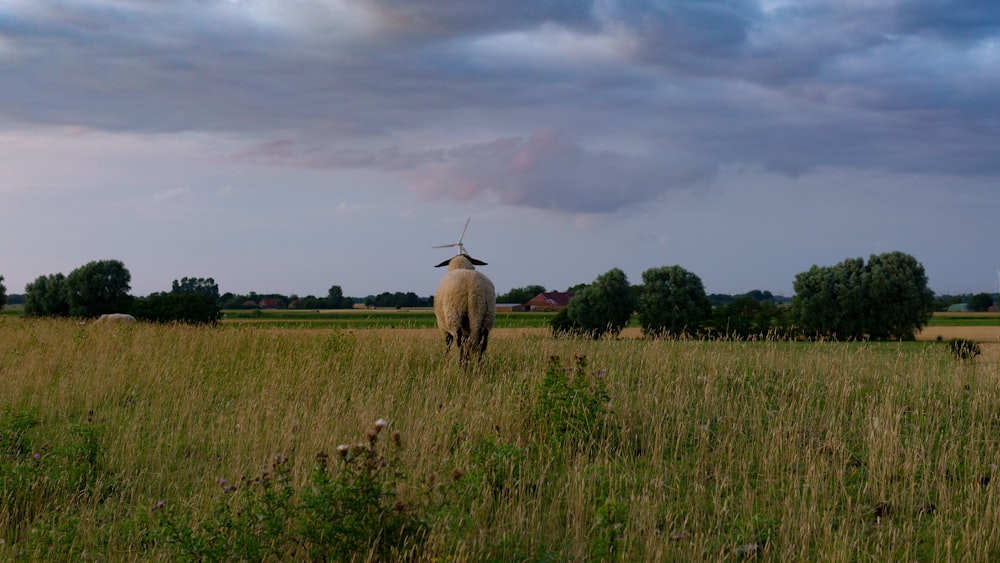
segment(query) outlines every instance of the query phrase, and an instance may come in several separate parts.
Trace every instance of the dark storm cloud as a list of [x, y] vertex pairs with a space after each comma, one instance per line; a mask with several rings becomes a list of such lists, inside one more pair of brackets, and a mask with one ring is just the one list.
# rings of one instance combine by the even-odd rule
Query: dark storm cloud
[[[589, 212], [621, 209], [705, 182], [719, 165], [754, 165], [793, 176], [821, 167], [984, 175], [1000, 173], [1000, 159], [992, 141], [1000, 134], [1000, 16], [992, 1], [854, 2], [808, 0], [770, 8], [753, 1], [554, 0], [524, 3], [393, 0], [282, 3], [263, 0], [146, 2], [98, 0], [68, 2], [12, 2], [0, 16], [0, 119], [31, 124], [68, 124], [107, 130], [166, 133], [191, 130], [222, 133], [247, 139], [241, 158], [265, 164], [378, 170], [395, 174], [421, 198], [486, 199], [516, 206]], [[633, 145], [598, 150], [608, 138], [629, 137]]]

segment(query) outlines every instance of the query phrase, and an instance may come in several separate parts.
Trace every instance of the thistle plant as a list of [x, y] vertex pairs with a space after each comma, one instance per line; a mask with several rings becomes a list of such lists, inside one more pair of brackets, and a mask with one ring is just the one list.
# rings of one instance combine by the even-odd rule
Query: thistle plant
[[280, 454], [275, 457], [268, 471], [253, 479], [244, 478], [239, 486], [233, 486], [223, 479], [219, 481], [221, 489], [214, 515], [195, 527], [184, 525], [182, 516], [166, 509], [162, 501], [153, 506], [153, 511], [164, 514], [161, 529], [162, 536], [175, 547], [179, 555], [200, 561], [289, 559], [332, 560], [350, 560], [362, 554], [377, 554], [380, 559], [392, 559], [419, 547], [426, 535], [427, 528], [420, 514], [397, 496], [396, 484], [402, 478], [398, 456], [402, 441], [399, 432], [392, 432], [387, 440], [383, 438], [388, 422], [379, 418], [368, 433], [365, 441], [337, 446], [333, 460], [324, 452], [317, 453], [306, 485], [298, 489], [293, 485], [293, 467], [290, 459]]

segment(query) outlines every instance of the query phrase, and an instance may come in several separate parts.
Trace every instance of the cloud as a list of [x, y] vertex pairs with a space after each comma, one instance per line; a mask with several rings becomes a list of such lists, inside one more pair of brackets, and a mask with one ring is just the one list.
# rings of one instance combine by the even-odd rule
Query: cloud
[[606, 150], [589, 150], [555, 130], [541, 130], [527, 137], [504, 137], [485, 142], [471, 142], [453, 146], [407, 151], [391, 148], [368, 152], [362, 151], [325, 150], [320, 147], [299, 147], [287, 140], [270, 142], [240, 154], [236, 158], [265, 163], [336, 169], [365, 168], [391, 173], [402, 179], [418, 200], [486, 201], [510, 206], [580, 213], [609, 213], [659, 198], [674, 190], [692, 188], [710, 179], [714, 173], [713, 166], [666, 154], [634, 155]]
[[585, 213], [607, 213], [656, 199], [673, 190], [688, 188], [711, 177], [712, 167], [680, 163], [665, 154], [662, 159], [586, 149], [555, 131], [542, 130], [526, 138], [504, 138], [485, 143], [470, 143], [440, 152], [435, 159], [428, 159], [414, 170], [413, 194], [422, 199], [438, 199], [445, 198], [461, 200], [482, 199], [512, 206]]
[[166, 203], [177, 200], [190, 192], [190, 188], [172, 188], [174, 189], [163, 190], [152, 194], [150, 198], [151, 203], [155, 205]]
[[[180, 0], [176, 2], [40, 0], [9, 2], [0, 18], [0, 120], [143, 133], [203, 132], [223, 136], [244, 147], [243, 158], [266, 164], [379, 170], [396, 174], [421, 198], [477, 198], [543, 209], [599, 210], [621, 208], [706, 179], [718, 165], [757, 165], [796, 176], [821, 167], [918, 169], [938, 173], [996, 174], [1000, 169], [991, 141], [1000, 133], [1000, 14], [990, 1], [879, 2], [814, 0], [800, 2], [593, 0], [556, 0], [513, 4], [496, 0], [468, 3], [422, 0], [304, 0], [300, 2]], [[638, 147], [619, 148], [606, 140], [626, 136]], [[535, 160], [530, 171], [512, 164], [517, 157]]]

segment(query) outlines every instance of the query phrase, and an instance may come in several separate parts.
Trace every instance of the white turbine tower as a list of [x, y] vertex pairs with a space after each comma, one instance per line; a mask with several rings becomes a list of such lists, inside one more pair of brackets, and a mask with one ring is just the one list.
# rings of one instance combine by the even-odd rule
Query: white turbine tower
[[470, 215], [465, 223], [457, 243], [442, 245], [433, 246], [432, 248], [444, 248], [457, 247], [457, 255], [467, 255], [466, 251], [462, 243], [463, 238], [467, 228], [471, 219]]

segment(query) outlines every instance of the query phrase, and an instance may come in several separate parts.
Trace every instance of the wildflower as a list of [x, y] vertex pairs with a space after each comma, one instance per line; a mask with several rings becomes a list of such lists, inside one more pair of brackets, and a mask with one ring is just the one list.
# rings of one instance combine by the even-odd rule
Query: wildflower
[[394, 431], [391, 435], [391, 439], [393, 443], [397, 446], [401, 446], [401, 436], [399, 432], [398, 431]]
[[350, 450], [349, 446], [345, 444], [341, 444], [336, 447], [337, 455], [342, 458], [346, 458], [346, 457]]
[[41, 457], [39, 453], [35, 453], [34, 456], [33, 456], [36, 461], [40, 460], [40, 456]]
[[375, 423], [375, 427], [379, 432], [383, 429], [388, 425], [388, 422], [383, 418], [379, 418]]
[[456, 481], [460, 479], [464, 476], [464, 472], [460, 469], [459, 468], [455, 468], [452, 472], [451, 474], [452, 478]]
[[165, 505], [165, 501], [161, 500], [152, 505], [151, 510], [155, 512], [156, 511], [163, 508]]

